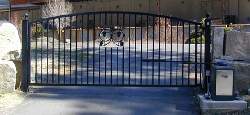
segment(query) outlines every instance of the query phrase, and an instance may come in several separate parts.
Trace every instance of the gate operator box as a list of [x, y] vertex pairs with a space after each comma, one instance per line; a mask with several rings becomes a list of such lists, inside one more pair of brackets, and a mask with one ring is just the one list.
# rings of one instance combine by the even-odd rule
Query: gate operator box
[[212, 69], [212, 79], [210, 91], [211, 91], [211, 98], [216, 101], [231, 101], [235, 99], [234, 92], [234, 71], [232, 67], [230, 66], [224, 66], [214, 65]]

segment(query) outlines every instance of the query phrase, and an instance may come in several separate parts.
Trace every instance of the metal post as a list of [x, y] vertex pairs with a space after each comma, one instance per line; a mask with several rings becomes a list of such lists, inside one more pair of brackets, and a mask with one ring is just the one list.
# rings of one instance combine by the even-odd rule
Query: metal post
[[28, 14], [25, 14], [24, 20], [22, 22], [22, 66], [23, 70], [22, 68], [23, 73], [21, 81], [21, 90], [25, 92], [28, 92], [29, 83], [30, 75], [30, 53], [29, 38], [30, 40], [29, 34], [30, 30], [29, 29], [29, 25]]
[[12, 3], [11, 5], [12, 0], [9, 0], [9, 21], [11, 24], [11, 18], [12, 10], [11, 12], [12, 8]]
[[204, 88], [206, 92], [209, 90], [209, 85], [211, 73], [210, 74], [211, 70], [211, 46], [210, 48], [211, 44], [211, 20], [209, 15], [207, 13], [205, 21], [205, 75], [204, 84]]

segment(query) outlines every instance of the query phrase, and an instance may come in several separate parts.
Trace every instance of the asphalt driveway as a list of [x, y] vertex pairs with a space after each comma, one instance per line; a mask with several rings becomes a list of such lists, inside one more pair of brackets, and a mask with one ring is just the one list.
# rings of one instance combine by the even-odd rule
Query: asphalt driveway
[[23, 103], [14, 109], [10, 115], [196, 115], [197, 113], [195, 107], [193, 96], [193, 90], [190, 88], [153, 88], [143, 87], [145, 88], [132, 87], [128, 88], [124, 87], [59, 87], [48, 87], [46, 88], [32, 88], [30, 92]]

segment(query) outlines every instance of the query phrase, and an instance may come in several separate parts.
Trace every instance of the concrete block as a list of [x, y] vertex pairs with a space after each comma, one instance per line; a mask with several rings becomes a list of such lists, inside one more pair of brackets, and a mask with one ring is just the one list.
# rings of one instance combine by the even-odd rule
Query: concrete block
[[204, 115], [208, 115], [221, 113], [233, 111], [238, 111], [247, 109], [247, 102], [243, 100], [226, 101], [216, 101], [209, 99], [207, 99], [203, 96], [205, 95], [198, 95], [199, 104], [200, 104], [201, 113]]
[[249, 46], [250, 42], [250, 32], [231, 31], [229, 32], [227, 32], [226, 50], [226, 54], [227, 56], [231, 56], [233, 59], [237, 60], [241, 60], [250, 61], [250, 44]]
[[234, 61], [233, 64], [233, 66], [235, 74], [234, 78], [235, 78], [234, 82], [235, 86], [235, 90], [239, 91], [240, 92], [247, 92], [248, 88], [250, 88], [250, 63], [245, 61]]
[[223, 56], [223, 48], [224, 34], [224, 27], [217, 27], [213, 28], [213, 54], [214, 58], [218, 58], [222, 56]]

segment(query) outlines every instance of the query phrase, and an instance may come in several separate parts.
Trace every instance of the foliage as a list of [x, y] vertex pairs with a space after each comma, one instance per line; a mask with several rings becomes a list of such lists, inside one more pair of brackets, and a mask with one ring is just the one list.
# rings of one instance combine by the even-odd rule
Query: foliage
[[200, 22], [201, 24], [201, 29], [205, 29], [205, 22], [206, 18], [202, 18]]
[[[58, 16], [62, 15], [66, 15], [72, 13], [72, 4], [68, 2], [65, 1], [67, 0], [48, 0], [47, 4], [42, 7], [42, 17], [45, 18]], [[59, 23], [59, 19], [55, 20], [54, 19], [54, 24], [53, 26], [57, 28], [62, 28], [68, 26], [70, 23], [69, 19], [64, 20], [60, 21], [60, 24]], [[50, 23], [52, 23], [51, 21]], [[58, 26], [60, 25], [60, 27]]]
[[[194, 43], [198, 44], [204, 44], [205, 42], [205, 37], [203, 33], [201, 36], [201, 32], [198, 33], [192, 32], [190, 36], [191, 41], [190, 39], [191, 43], [192, 44], [196, 44]], [[196, 42], [197, 40], [197, 43]]]
[[225, 33], [233, 30], [233, 27], [228, 27], [228, 26], [224, 28], [224, 31]]
[[37, 24], [37, 26], [32, 26], [31, 31], [32, 29], [32, 37], [36, 37], [35, 38], [43, 36], [44, 32], [44, 29], [42, 25], [41, 24]]
[[205, 30], [204, 32], [205, 28], [205, 22], [206, 18], [202, 18], [200, 22], [201, 23], [201, 27], [199, 28], [197, 34], [196, 32], [192, 32], [190, 36], [190, 39], [192, 40], [190, 40], [192, 44], [195, 44], [197, 40], [197, 44], [204, 44], [205, 42], [205, 35], [204, 37], [205, 33]]

